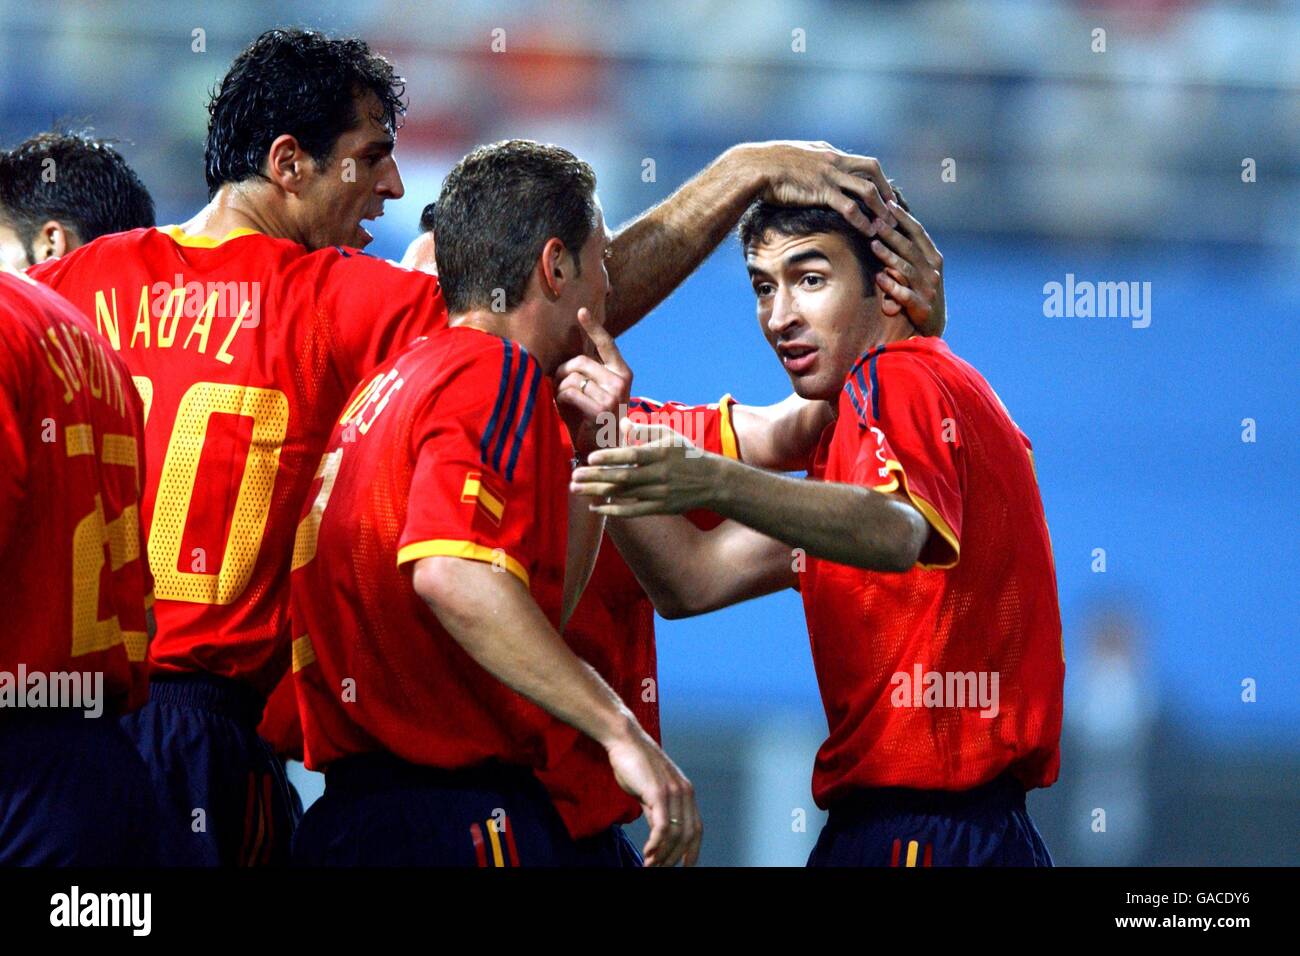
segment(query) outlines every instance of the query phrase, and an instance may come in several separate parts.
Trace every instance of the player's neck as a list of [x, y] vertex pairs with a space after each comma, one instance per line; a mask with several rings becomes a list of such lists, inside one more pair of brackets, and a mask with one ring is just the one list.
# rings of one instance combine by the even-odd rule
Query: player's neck
[[250, 229], [272, 237], [301, 241], [292, 228], [265, 203], [259, 203], [255, 194], [258, 187], [241, 184], [224, 184], [206, 206], [180, 227], [187, 235], [221, 240], [234, 230]]
[[518, 343], [537, 360], [546, 374], [551, 375], [559, 362], [553, 354], [553, 348], [542, 333], [539, 319], [526, 304], [508, 312], [500, 313], [491, 310], [473, 309], [450, 316], [448, 324], [453, 327], [471, 327]]
[[866, 328], [857, 354], [859, 355], [889, 343], [906, 339], [917, 332], [908, 319], [901, 313], [895, 316], [879, 316], [870, 321]]

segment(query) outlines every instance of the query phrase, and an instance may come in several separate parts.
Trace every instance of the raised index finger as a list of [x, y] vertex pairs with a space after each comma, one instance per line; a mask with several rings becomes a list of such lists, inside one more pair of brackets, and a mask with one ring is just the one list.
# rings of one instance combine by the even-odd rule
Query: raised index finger
[[579, 324], [588, 338], [593, 344], [602, 363], [616, 372], [625, 373], [629, 370], [613, 338], [602, 324], [598, 323], [586, 307], [578, 310], [577, 316]]

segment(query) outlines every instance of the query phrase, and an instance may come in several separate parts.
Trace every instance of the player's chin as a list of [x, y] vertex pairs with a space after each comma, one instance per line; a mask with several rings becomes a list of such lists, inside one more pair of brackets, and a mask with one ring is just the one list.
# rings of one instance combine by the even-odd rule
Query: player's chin
[[789, 376], [794, 392], [804, 399], [814, 401], [836, 401], [841, 383], [829, 381], [828, 377], [823, 374], [798, 374], [790, 372]]

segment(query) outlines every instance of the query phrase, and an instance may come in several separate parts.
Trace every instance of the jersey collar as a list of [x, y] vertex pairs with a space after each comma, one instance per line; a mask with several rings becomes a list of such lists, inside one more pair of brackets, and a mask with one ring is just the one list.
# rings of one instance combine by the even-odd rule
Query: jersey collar
[[243, 227], [233, 229], [220, 239], [203, 236], [196, 236], [188, 234], [178, 225], [162, 226], [158, 231], [166, 235], [179, 245], [194, 248], [215, 248], [228, 241], [248, 235], [262, 235], [259, 231], [251, 228]]

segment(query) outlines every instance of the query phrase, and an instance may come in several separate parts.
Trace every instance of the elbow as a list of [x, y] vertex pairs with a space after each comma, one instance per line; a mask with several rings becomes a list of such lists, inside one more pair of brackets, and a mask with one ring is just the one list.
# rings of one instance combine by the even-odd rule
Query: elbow
[[715, 609], [719, 605], [710, 602], [707, 594], [694, 592], [688, 589], [680, 593], [657, 589], [649, 593], [656, 612], [665, 620], [677, 620], [697, 616]]
[[663, 618], [667, 620], [677, 620], [693, 616], [699, 612], [692, 609], [687, 602], [675, 595], [667, 595], [657, 594], [652, 596], [655, 611]]
[[919, 559], [929, 533], [929, 527], [923, 516], [913, 508], [900, 505], [895, 509], [895, 519], [891, 524], [885, 544], [875, 555], [870, 569], [891, 573], [903, 573], [912, 569]]
[[460, 579], [463, 570], [461, 559], [442, 557], [429, 557], [418, 560], [412, 570], [412, 586], [419, 597], [435, 611], [452, 609], [456, 603], [456, 597], [467, 592]]

